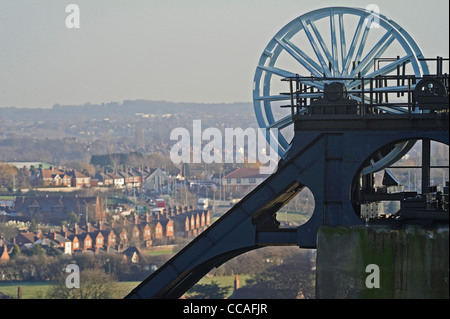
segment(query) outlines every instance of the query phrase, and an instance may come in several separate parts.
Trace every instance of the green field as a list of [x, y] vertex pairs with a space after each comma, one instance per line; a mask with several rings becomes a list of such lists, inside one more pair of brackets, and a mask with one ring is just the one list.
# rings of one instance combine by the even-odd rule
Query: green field
[[[22, 299], [45, 299], [47, 291], [53, 284], [50, 282], [20, 282], [6, 283], [0, 282], [0, 292], [11, 297], [17, 298], [18, 287], [22, 286]], [[217, 282], [221, 286], [226, 286], [231, 287], [229, 294], [233, 293], [234, 281], [235, 276], [221, 276], [219, 277], [208, 277], [202, 278], [199, 282], [199, 284], [209, 284], [213, 281]], [[121, 299], [125, 296], [141, 282], [138, 281], [131, 281], [127, 282], [116, 282], [117, 288], [114, 289], [115, 293], [114, 299]], [[249, 278], [249, 276], [239, 276], [240, 284], [241, 287], [245, 285], [245, 280]]]
[[[17, 298], [18, 287], [21, 286], [22, 288], [22, 299], [45, 299], [47, 291], [53, 284], [49, 282], [16, 282], [12, 283], [0, 283], [0, 291], [4, 294], [12, 297]], [[135, 281], [128, 282], [116, 282], [117, 287], [118, 288], [114, 289], [115, 293], [114, 299], [120, 299], [127, 295], [131, 290], [137, 286], [141, 282]]]
[[298, 226], [306, 222], [311, 216], [311, 214], [307, 213], [299, 212], [295, 212], [289, 211], [285, 209], [281, 209], [281, 210], [277, 212], [276, 219], [280, 222], [284, 224], [290, 224], [294, 226]]
[[4, 294], [12, 297], [17, 298], [18, 288], [20, 285], [22, 288], [22, 299], [37, 299], [44, 298], [47, 290], [52, 284], [48, 282], [14, 282], [12, 283], [0, 283], [0, 291]]

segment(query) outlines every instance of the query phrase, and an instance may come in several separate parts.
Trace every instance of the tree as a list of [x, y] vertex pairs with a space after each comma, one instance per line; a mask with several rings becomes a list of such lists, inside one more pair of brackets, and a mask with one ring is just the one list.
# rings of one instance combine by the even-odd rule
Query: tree
[[49, 299], [110, 299], [114, 297], [115, 287], [115, 280], [113, 276], [104, 272], [102, 269], [88, 269], [80, 272], [80, 288], [68, 288], [65, 282], [67, 274], [63, 272], [60, 276], [57, 284], [51, 287], [48, 291], [46, 297]]
[[45, 251], [47, 256], [51, 256], [53, 257], [60, 256], [62, 253], [59, 249], [53, 246], [48, 246], [50, 247], [46, 247]]
[[71, 211], [67, 216], [67, 221], [69, 224], [73, 224], [81, 222], [80, 221], [80, 216], [78, 215], [73, 211]]
[[35, 219], [33, 218], [30, 223], [30, 225], [28, 229], [28, 231], [32, 232], [36, 232], [37, 230], [37, 224]]
[[13, 259], [21, 254], [21, 252], [20, 247], [16, 244], [15, 244], [10, 254], [10, 257]]
[[18, 169], [14, 166], [2, 163], [0, 163], [0, 188], [5, 187], [9, 188], [13, 187], [14, 182], [13, 181], [15, 177], [18, 173]]
[[255, 298], [280, 299], [314, 298], [315, 285], [314, 282], [314, 273], [311, 261], [307, 256], [300, 255], [284, 261], [282, 264], [269, 268], [263, 272], [253, 275], [251, 279], [247, 281], [247, 288], [252, 291]]
[[43, 245], [38, 244], [34, 244], [30, 249], [27, 249], [22, 252], [28, 256], [41, 256], [45, 255], [45, 251], [42, 246]]
[[81, 273], [80, 298], [83, 299], [110, 299], [113, 297], [114, 287], [114, 280], [111, 274], [106, 274], [103, 270], [99, 269], [88, 269]]
[[0, 237], [3, 235], [6, 240], [9, 240], [17, 236], [18, 232], [19, 232], [17, 227], [6, 223], [0, 222]]
[[227, 295], [231, 287], [227, 286], [222, 288], [216, 281], [213, 281], [209, 284], [198, 284], [192, 287], [187, 294], [193, 299], [224, 299]]

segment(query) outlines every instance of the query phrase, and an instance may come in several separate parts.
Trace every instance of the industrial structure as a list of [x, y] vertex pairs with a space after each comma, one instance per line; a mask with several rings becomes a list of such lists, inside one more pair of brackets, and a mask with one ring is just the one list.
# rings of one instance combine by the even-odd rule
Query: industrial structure
[[[430, 146], [431, 140], [449, 145], [449, 77], [443, 70], [449, 58], [425, 58], [411, 36], [393, 21], [378, 13], [356, 8], [332, 7], [315, 10], [296, 18], [277, 33], [264, 50], [255, 72], [253, 97], [256, 116], [260, 126], [267, 129], [268, 141], [274, 129], [278, 130], [277, 142], [281, 159], [275, 172], [165, 264], [133, 290], [126, 298], [178, 298], [213, 268], [238, 255], [257, 248], [274, 245], [293, 245], [302, 248], [316, 248], [318, 229], [323, 226], [355, 226], [370, 223], [403, 223], [448, 224], [448, 185], [430, 185]], [[420, 192], [403, 191], [394, 177], [386, 170], [382, 186], [375, 187], [374, 173], [387, 169], [406, 154], [419, 140], [422, 144], [422, 186]], [[282, 228], [276, 217], [277, 211], [301, 191], [305, 186], [314, 194], [315, 206], [311, 218], [304, 224], [296, 228]], [[379, 202], [392, 200], [399, 201], [402, 207], [388, 218], [380, 218]]]

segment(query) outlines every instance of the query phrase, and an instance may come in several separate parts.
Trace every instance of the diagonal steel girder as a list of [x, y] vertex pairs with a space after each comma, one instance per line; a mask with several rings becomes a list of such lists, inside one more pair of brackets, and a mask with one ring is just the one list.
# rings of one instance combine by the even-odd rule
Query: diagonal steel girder
[[[332, 123], [319, 117], [315, 123], [311, 116], [305, 121], [296, 120], [296, 135], [286, 157], [279, 163], [277, 171], [268, 178], [189, 244], [132, 291], [126, 298], [137, 299], [164, 298], [178, 298], [213, 268], [218, 266], [236, 256], [251, 250], [270, 245], [296, 245], [302, 248], [315, 248], [318, 228], [325, 225], [346, 226], [363, 224], [355, 212], [351, 197], [351, 187], [359, 177], [365, 161], [377, 150], [390, 144], [405, 140], [415, 140], [424, 138], [448, 144], [449, 136], [448, 125], [448, 117], [440, 119], [432, 118], [428, 115], [405, 116], [397, 115], [383, 121], [384, 125], [380, 126], [380, 119], [363, 119], [353, 118]], [[306, 185], [313, 194], [315, 203], [314, 212], [309, 220], [298, 228], [288, 229], [280, 228], [276, 218], [276, 212], [302, 190]]]

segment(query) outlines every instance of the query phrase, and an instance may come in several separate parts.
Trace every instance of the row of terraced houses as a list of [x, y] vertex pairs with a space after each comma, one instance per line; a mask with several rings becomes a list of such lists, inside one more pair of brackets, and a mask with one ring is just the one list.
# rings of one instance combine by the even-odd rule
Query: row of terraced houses
[[31, 177], [31, 181], [32, 185], [39, 186], [78, 187], [112, 186], [118, 188], [139, 188], [143, 187], [148, 190], [158, 190], [164, 185], [168, 184], [168, 177], [166, 173], [159, 168], [152, 168], [146, 167], [145, 169], [135, 168], [124, 170], [120, 170], [116, 173], [99, 173], [95, 176], [89, 176], [74, 169], [68, 170], [60, 170], [51, 165], [48, 169], [44, 169], [41, 165]]
[[58, 231], [54, 231], [44, 234], [40, 231], [20, 233], [7, 244], [7, 252], [16, 244], [22, 249], [29, 248], [36, 244], [52, 246], [56, 247], [68, 255], [90, 251], [96, 253], [103, 251], [108, 252], [122, 252], [131, 246], [144, 248], [154, 246], [166, 239], [172, 239], [177, 236], [187, 238], [196, 236], [210, 225], [210, 212], [206, 210], [194, 210], [187, 207], [173, 206], [159, 212], [149, 212], [144, 215], [135, 214], [130, 217], [108, 223], [100, 221], [94, 224], [89, 223], [82, 225], [75, 224], [71, 227], [64, 226]]

